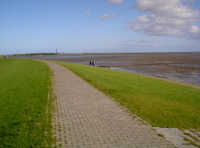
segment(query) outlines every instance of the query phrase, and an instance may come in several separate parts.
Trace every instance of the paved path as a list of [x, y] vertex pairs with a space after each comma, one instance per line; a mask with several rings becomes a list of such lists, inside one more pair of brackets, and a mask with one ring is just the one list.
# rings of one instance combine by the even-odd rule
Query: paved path
[[96, 89], [91, 86], [86, 82], [77, 76], [67, 69], [63, 67], [53, 63], [48, 63], [51, 69], [53, 69], [55, 77], [54, 78], [54, 90], [57, 97], [56, 102], [56, 110], [54, 122], [55, 129], [58, 142], [57, 144], [64, 148], [137, 148], [135, 147], [144, 148], [172, 148], [175, 147], [161, 137], [159, 137], [155, 131], [149, 125], [145, 125], [138, 117], [134, 117], [129, 114], [126, 110], [117, 103]]

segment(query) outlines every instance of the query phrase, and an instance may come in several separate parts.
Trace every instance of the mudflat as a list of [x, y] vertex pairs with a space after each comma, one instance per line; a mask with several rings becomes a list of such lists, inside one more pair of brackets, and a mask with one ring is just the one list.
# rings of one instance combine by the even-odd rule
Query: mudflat
[[193, 52], [189, 53], [122, 53], [88, 54], [66, 54], [60, 55], [42, 56], [28, 56], [29, 58], [44, 59], [56, 60], [84, 64], [89, 64], [89, 61], [92, 55], [96, 62], [97, 66], [100, 66], [115, 69], [136, 73], [140, 73], [167, 79], [180, 81], [187, 82], [200, 86], [200, 52], [192, 53]]

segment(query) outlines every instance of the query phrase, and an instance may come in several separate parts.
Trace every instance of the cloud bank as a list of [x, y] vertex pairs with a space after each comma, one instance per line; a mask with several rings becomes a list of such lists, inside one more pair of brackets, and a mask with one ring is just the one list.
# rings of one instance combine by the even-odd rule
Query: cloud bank
[[125, 0], [109, 0], [110, 3], [122, 4], [124, 1]]
[[[189, 4], [184, 2], [184, 0], [137, 0], [137, 7], [139, 10], [144, 12], [144, 15], [142, 15], [136, 18], [133, 23], [130, 24], [130, 28], [135, 31], [141, 31], [148, 34], [153, 35], [166, 35], [185, 36], [196, 37], [200, 38], [200, 28], [197, 24], [200, 19], [200, 11], [191, 7]], [[189, 0], [191, 4], [195, 0]]]
[[101, 20], [104, 20], [118, 17], [120, 15], [116, 14], [105, 14], [99, 18], [103, 19]]

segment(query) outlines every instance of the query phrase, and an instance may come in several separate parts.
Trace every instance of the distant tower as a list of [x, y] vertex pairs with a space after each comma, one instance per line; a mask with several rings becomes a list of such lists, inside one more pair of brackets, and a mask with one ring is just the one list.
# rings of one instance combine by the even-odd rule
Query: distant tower
[[56, 54], [58, 54], [58, 49], [56, 47]]

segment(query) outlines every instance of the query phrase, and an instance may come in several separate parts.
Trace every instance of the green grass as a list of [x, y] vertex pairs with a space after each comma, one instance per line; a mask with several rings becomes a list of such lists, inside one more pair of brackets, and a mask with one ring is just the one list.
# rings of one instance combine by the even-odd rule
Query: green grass
[[159, 80], [141, 75], [135, 74], [119, 71], [112, 70], [104, 68], [91, 67], [83, 65], [66, 63], [64, 62], [56, 62], [64, 66], [65, 66], [78, 75], [90, 83], [95, 87], [114, 99], [119, 102], [126, 107], [132, 112], [136, 114], [154, 126], [159, 127], [165, 127], [187, 129], [193, 128], [198, 129], [200, 128], [200, 89], [194, 88], [171, 82], [163, 80]]
[[[51, 78], [51, 72], [46, 64], [38, 61], [18, 59], [0, 59], [0, 148], [41, 148], [50, 147], [52, 142], [51, 111], [52, 103]], [[48, 92], [51, 95], [48, 98]]]

